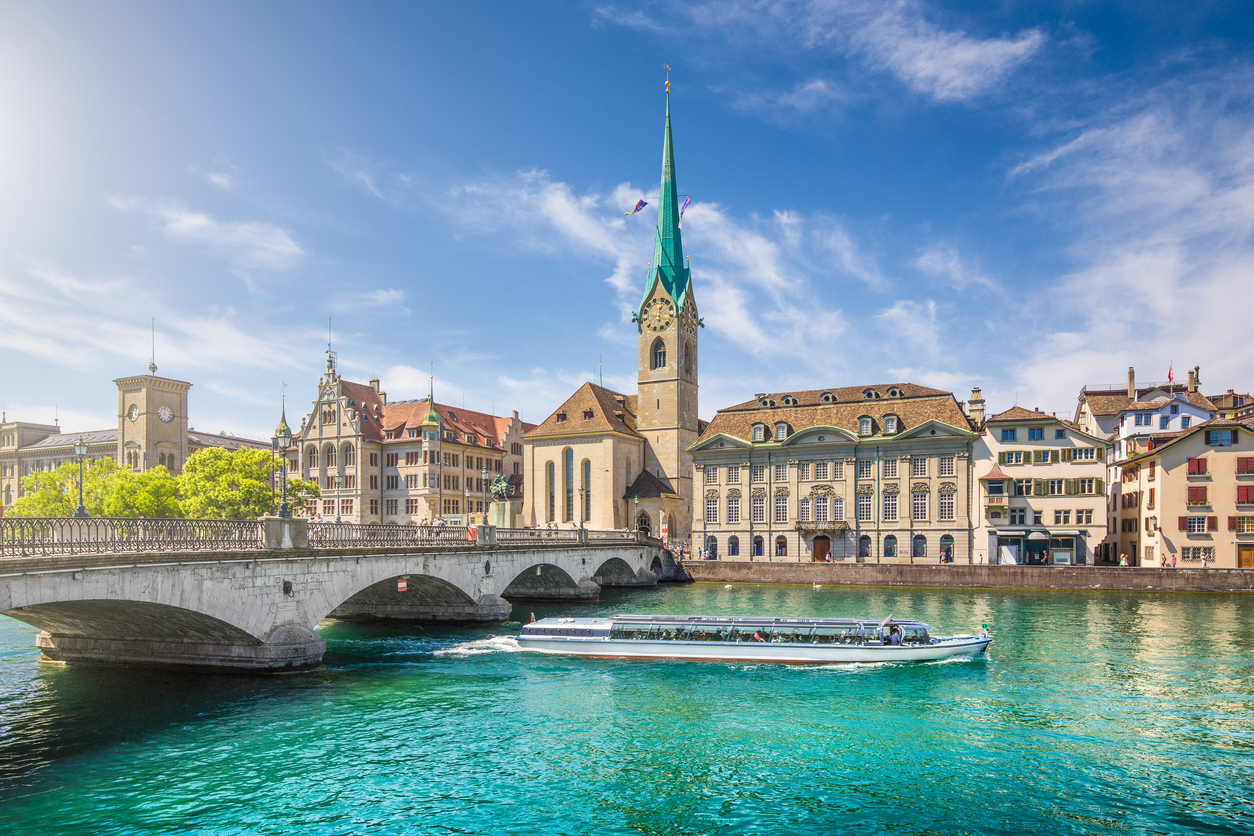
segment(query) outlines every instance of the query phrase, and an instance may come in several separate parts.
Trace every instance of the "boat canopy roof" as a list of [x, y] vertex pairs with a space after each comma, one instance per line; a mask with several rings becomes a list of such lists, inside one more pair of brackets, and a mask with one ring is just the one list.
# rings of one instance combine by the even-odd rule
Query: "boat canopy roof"
[[870, 618], [857, 619], [849, 618], [780, 618], [757, 616], [686, 616], [631, 614], [613, 615], [608, 620], [614, 624], [641, 623], [695, 624], [726, 625], [751, 624], [755, 625], [768, 624], [783, 626], [806, 626], [851, 627], [863, 625], [891, 625], [930, 628], [928, 624], [914, 620], [889, 618], [882, 621]]

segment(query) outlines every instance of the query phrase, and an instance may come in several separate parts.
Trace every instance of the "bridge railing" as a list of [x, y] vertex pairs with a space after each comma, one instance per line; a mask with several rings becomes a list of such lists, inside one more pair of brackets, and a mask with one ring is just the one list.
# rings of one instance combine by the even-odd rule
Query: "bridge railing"
[[183, 551], [231, 551], [259, 549], [263, 547], [262, 524], [258, 521], [123, 518], [8, 518], [0, 519], [0, 557], [14, 557], [93, 553], [102, 554]]
[[308, 546], [315, 549], [327, 548], [394, 547], [443, 545], [464, 545], [472, 541], [465, 526], [412, 526], [388, 524], [358, 524], [315, 522], [308, 525]]
[[548, 529], [544, 528], [528, 529], [520, 529], [498, 528], [496, 532], [496, 541], [498, 545], [540, 542], [567, 541], [579, 542], [580, 538], [580, 529]]

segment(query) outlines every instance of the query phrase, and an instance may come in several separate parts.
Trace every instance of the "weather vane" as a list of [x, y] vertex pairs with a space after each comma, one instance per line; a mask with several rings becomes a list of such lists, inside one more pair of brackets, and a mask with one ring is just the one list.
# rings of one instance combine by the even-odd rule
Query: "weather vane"
[[663, 63], [663, 67], [667, 74], [665, 83], [666, 87], [666, 93], [669, 94], [669, 73], [671, 69], [667, 64]]

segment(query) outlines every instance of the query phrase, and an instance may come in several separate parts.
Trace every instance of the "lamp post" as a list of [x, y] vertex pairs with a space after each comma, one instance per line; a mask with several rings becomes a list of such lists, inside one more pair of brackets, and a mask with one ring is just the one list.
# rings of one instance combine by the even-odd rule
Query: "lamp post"
[[337, 514], [336, 517], [336, 524], [342, 524], [340, 509], [342, 505], [342, 501], [340, 498], [340, 492], [343, 486], [344, 478], [342, 474], [335, 474], [335, 481], [337, 494], [336, 503]]
[[579, 518], [581, 530], [584, 526], [585, 518], [584, 514], [585, 508], [584, 501], [585, 491], [585, 487], [580, 487], [578, 491], [580, 499], [580, 511]]
[[640, 531], [638, 515], [639, 503], [639, 498], [637, 495], [634, 499], [634, 510], [633, 523], [634, 529], [632, 530]]
[[291, 518], [291, 513], [286, 494], [288, 461], [286, 452], [291, 448], [292, 438], [291, 431], [285, 420], [285, 402], [282, 410], [280, 424], [276, 427], [274, 440], [282, 461], [282, 487], [281, 502], [278, 515], [280, 518], [287, 519]]
[[80, 436], [73, 446], [74, 453], [77, 457], [79, 465], [79, 478], [78, 482], [79, 498], [78, 506], [73, 514], [73, 518], [85, 519], [89, 516], [85, 508], [84, 501], [84, 491], [83, 487], [84, 477], [84, 462], [87, 449], [87, 445]]

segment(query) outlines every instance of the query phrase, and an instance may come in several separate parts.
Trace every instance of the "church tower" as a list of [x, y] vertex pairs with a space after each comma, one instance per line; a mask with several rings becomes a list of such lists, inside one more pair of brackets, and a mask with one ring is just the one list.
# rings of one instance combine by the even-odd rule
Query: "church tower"
[[687, 450], [698, 438], [698, 330], [701, 325], [692, 288], [690, 272], [683, 255], [680, 227], [681, 208], [676, 185], [668, 85], [662, 171], [654, 254], [642, 301], [634, 319], [638, 324], [638, 431], [646, 439], [644, 464], [646, 471], [670, 484], [673, 493], [683, 498], [678, 527], [681, 532], [691, 531], [693, 492], [692, 459]]
[[122, 467], [139, 472], [163, 465], [173, 474], [179, 474], [188, 457], [188, 392], [192, 383], [156, 376], [157, 368], [154, 361], [149, 367], [150, 374], [119, 378], [114, 381], [118, 388], [118, 462]]

